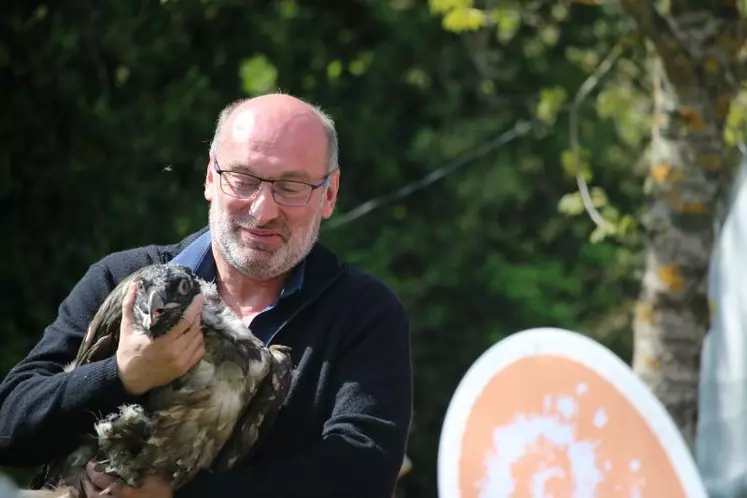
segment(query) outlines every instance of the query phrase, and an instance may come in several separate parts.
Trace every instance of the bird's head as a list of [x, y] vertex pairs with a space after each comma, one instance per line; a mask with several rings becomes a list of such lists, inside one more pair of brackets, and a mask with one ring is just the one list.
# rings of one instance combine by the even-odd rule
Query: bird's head
[[137, 279], [137, 290], [133, 310], [134, 320], [152, 337], [157, 337], [166, 334], [173, 326], [177, 324], [192, 301], [200, 292], [200, 285], [194, 273], [186, 266], [170, 264], [156, 264], [145, 269]]

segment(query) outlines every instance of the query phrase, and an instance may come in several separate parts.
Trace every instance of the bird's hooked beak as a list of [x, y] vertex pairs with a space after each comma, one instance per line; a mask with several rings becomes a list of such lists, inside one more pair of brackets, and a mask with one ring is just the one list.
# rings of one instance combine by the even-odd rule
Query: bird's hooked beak
[[143, 324], [145, 328], [149, 330], [157, 322], [159, 317], [165, 312], [165, 306], [163, 298], [158, 291], [152, 291], [148, 296], [146, 313], [143, 319]]

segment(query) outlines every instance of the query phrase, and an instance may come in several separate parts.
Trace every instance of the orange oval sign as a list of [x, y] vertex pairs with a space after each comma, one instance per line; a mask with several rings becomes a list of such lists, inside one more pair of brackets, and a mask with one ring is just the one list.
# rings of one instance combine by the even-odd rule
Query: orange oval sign
[[557, 329], [534, 329], [513, 335], [486, 351], [469, 370], [455, 392], [445, 419], [439, 451], [439, 493], [442, 498], [572, 497], [706, 497], [705, 492], [692, 458], [671, 419], [657, 400], [628, 367], [606, 348], [579, 334]]

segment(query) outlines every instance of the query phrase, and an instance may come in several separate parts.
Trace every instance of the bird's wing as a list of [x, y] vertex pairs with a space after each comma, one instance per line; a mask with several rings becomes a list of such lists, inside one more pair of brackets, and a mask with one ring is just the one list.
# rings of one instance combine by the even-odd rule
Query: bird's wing
[[[64, 368], [69, 371], [80, 365], [100, 360], [113, 355], [117, 347], [119, 336], [119, 330], [122, 314], [122, 304], [128, 285], [138, 277], [145, 268], [143, 268], [124, 278], [109, 294], [104, 300], [90, 322], [75, 359]], [[31, 489], [40, 489], [50, 486], [56, 486], [61, 478], [65, 477], [68, 470], [66, 458], [62, 458], [41, 465], [30, 479], [29, 485]]]
[[122, 304], [130, 283], [138, 278], [147, 267], [144, 267], [123, 278], [109, 294], [102, 303], [91, 321], [72, 366], [94, 362], [108, 357], [114, 354], [118, 345], [120, 328], [122, 316]]
[[293, 368], [289, 352], [290, 348], [284, 346], [274, 345], [269, 348], [271, 355], [270, 371], [262, 381], [255, 394], [245, 408], [235, 427], [232, 435], [213, 462], [212, 469], [217, 471], [230, 469], [239, 461], [252, 455], [271, 430], [278, 413], [287, 396], [291, 384]]

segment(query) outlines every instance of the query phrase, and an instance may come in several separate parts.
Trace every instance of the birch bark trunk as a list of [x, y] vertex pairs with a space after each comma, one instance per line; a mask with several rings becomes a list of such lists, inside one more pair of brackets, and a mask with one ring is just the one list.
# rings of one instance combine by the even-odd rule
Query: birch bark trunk
[[634, 339], [633, 368], [665, 406], [692, 449], [697, 421], [698, 382], [701, 345], [709, 323], [709, 308], [706, 292], [709, 257], [713, 246], [716, 205], [722, 193], [726, 177], [722, 162], [723, 136], [727, 115], [745, 72], [739, 54], [745, 43], [745, 22], [740, 17], [736, 2], [725, 0], [690, 2], [672, 0], [669, 13], [657, 11], [652, 0], [621, 0], [621, 5], [634, 22], [640, 34], [648, 41], [654, 83], [653, 94], [655, 111], [649, 174], [650, 194], [644, 224], [647, 241], [645, 271], [633, 321]]

